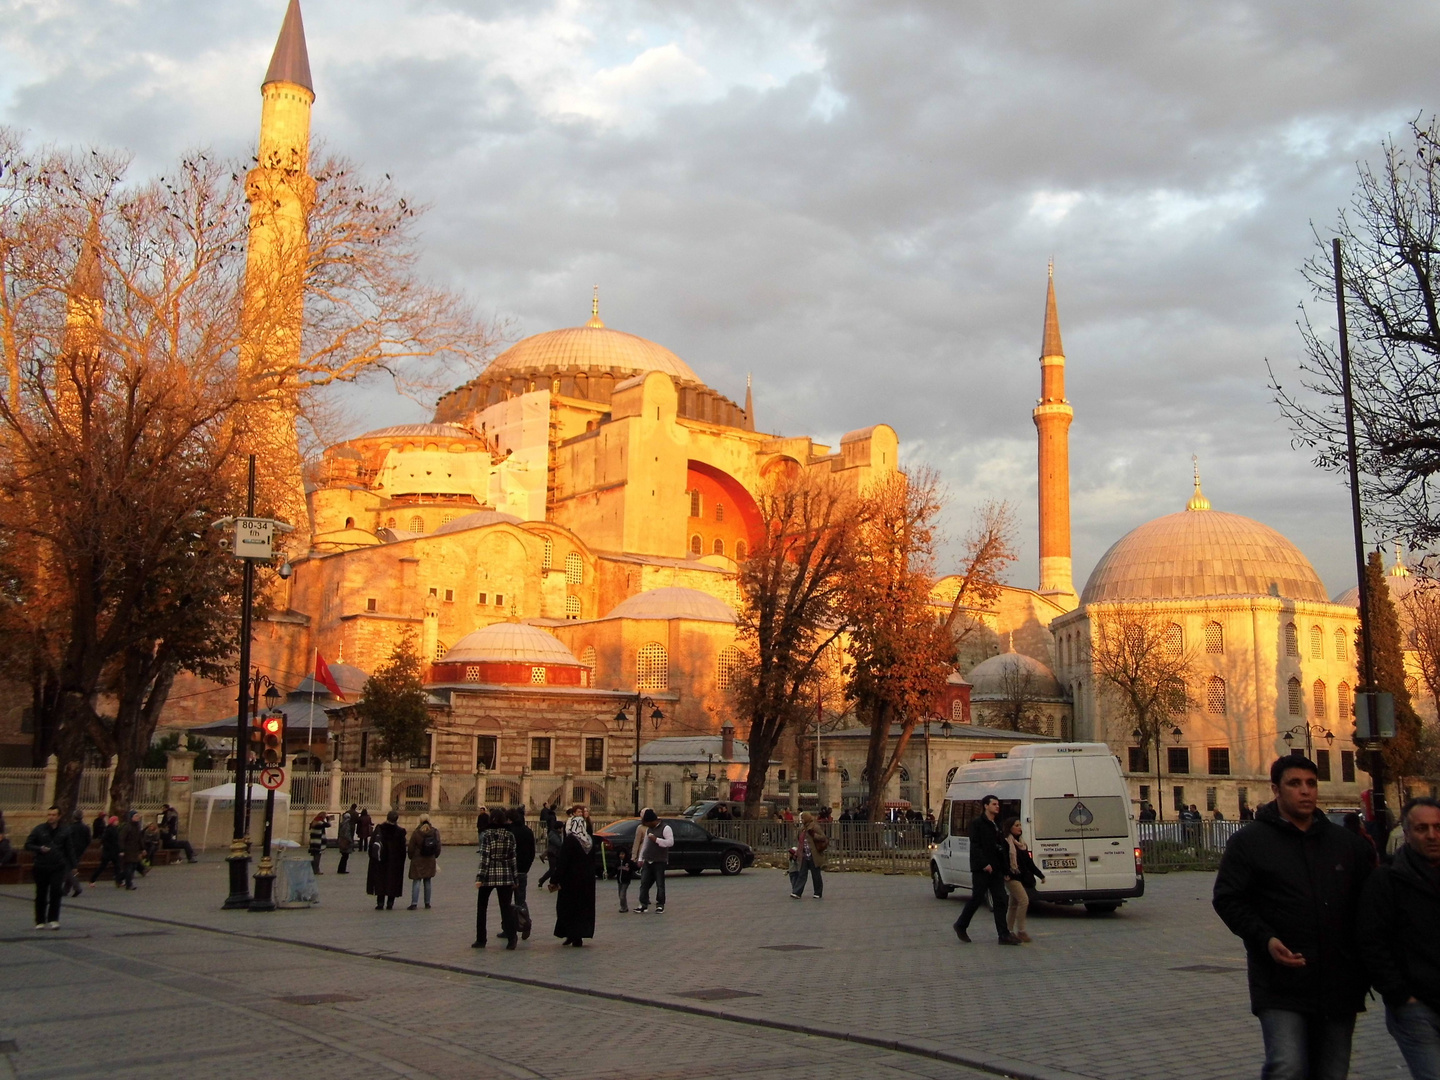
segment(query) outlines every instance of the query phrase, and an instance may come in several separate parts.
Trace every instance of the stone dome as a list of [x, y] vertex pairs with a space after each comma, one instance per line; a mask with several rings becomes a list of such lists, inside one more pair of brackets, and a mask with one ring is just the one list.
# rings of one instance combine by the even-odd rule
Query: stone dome
[[1030, 683], [1026, 690], [1027, 696], [1040, 700], [1067, 700], [1064, 691], [1052, 672], [1045, 664], [1027, 655], [1014, 652], [1005, 652], [989, 658], [976, 665], [965, 678], [972, 685], [971, 702], [1002, 700], [1012, 696], [1014, 683], [1008, 689], [1006, 683], [1012, 672], [1029, 674]]
[[482, 377], [563, 371], [607, 371], [631, 374], [639, 372], [662, 371], [678, 381], [699, 384], [701, 380], [686, 363], [671, 351], [654, 342], [600, 325], [591, 325], [550, 331], [525, 338], [498, 356], [486, 369]]
[[431, 422], [390, 426], [366, 432], [351, 441], [385, 438], [420, 437], [435, 437], [477, 439], [477, 435], [466, 428], [456, 424]]
[[1083, 590], [1081, 602], [1176, 599], [1241, 595], [1274, 595], [1294, 600], [1329, 601], [1320, 577], [1300, 550], [1284, 536], [1262, 523], [1240, 515], [1212, 510], [1198, 492], [1189, 509], [1155, 519], [1127, 533], [1100, 558]]
[[684, 619], [735, 624], [737, 620], [736, 612], [729, 604], [707, 593], [684, 587], [665, 587], [645, 591], [628, 598], [615, 607], [605, 618], [654, 619]]
[[464, 663], [511, 663], [541, 665], [583, 666], [562, 642], [541, 628], [528, 624], [501, 622], [478, 629], [462, 637], [438, 662], [443, 664]]
[[494, 510], [480, 510], [463, 515], [442, 524], [430, 535], [435, 536], [501, 523], [519, 524], [522, 520], [516, 516]]

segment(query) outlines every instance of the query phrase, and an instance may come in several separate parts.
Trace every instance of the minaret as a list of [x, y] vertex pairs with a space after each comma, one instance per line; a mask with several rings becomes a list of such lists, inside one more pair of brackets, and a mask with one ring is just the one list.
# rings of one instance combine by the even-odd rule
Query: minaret
[[746, 393], [744, 411], [744, 430], [755, 432], [753, 397], [751, 381], [751, 374], [747, 373]]
[[262, 88], [262, 110], [257, 164], [246, 178], [250, 217], [241, 372], [259, 401], [248, 410], [244, 449], [257, 455], [257, 497], [268, 512], [295, 525], [297, 547], [308, 545], [309, 523], [305, 502], [297, 430], [300, 352], [308, 240], [307, 217], [314, 200], [315, 183], [308, 173], [310, 114], [314, 97], [299, 1], [290, 0]]
[[71, 431], [77, 431], [80, 420], [80, 384], [86, 383], [93, 375], [91, 368], [98, 358], [104, 326], [104, 275], [100, 252], [100, 238], [98, 226], [93, 220], [79, 254], [66, 294], [66, 316], [62, 357], [55, 367], [54, 405], [57, 415], [65, 425], [76, 425]]
[[1073, 409], [1065, 397], [1064, 380], [1065, 358], [1061, 339], [1053, 278], [1053, 259], [1050, 266], [1041, 354], [1041, 395], [1032, 413], [1038, 436], [1039, 592], [1075, 596], [1072, 578], [1068, 446], [1068, 430], [1073, 418]]

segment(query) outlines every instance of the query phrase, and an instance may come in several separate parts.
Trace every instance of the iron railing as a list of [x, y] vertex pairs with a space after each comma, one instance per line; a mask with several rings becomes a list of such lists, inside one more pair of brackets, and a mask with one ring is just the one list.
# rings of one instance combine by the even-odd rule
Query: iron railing
[[[877, 869], [896, 872], [926, 872], [931, 848], [923, 823], [828, 822], [821, 828], [830, 842], [825, 854], [828, 865], [836, 869]], [[790, 848], [795, 846], [800, 826], [798, 822], [741, 820], [707, 820], [698, 823], [713, 835], [748, 843], [761, 861], [776, 861], [787, 857]]]
[[1218, 868], [1221, 856], [1230, 837], [1247, 823], [1242, 821], [1217, 821], [1212, 819], [1197, 821], [1137, 822], [1138, 835], [1145, 871], [1161, 872], [1176, 870], [1212, 870]]

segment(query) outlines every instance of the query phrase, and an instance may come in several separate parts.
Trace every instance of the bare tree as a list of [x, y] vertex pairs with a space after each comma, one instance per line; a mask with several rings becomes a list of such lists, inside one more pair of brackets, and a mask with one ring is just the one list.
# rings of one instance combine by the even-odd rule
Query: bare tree
[[[1424, 685], [1434, 703], [1440, 703], [1440, 583], [1431, 578], [1425, 578], [1400, 602], [1411, 628], [1411, 645], [1416, 657]], [[1416, 774], [1433, 778], [1440, 774], [1440, 719], [1419, 724], [1416, 755]]]
[[984, 627], [984, 615], [992, 610], [1000, 595], [1007, 569], [1016, 559], [1016, 527], [1013, 510], [1007, 502], [990, 501], [982, 505], [964, 539], [957, 587], [945, 619], [945, 626], [954, 643], [957, 656], [964, 655], [967, 645]]
[[[1100, 695], [1112, 701], [1124, 723], [1132, 726], [1131, 736], [1153, 756], [1157, 792], [1160, 782], [1160, 751], [1162, 734], [1179, 723], [1195, 700], [1191, 685], [1198, 676], [1195, 650], [1185, 644], [1179, 630], [1163, 613], [1141, 606], [1120, 605], [1092, 613], [1089, 653]], [[1163, 817], [1163, 806], [1158, 798], [1155, 804]]]
[[1038, 702], [1038, 683], [1032, 670], [1020, 659], [1018, 654], [1012, 654], [1017, 658], [1009, 663], [1001, 674], [1000, 685], [1001, 697], [997, 708], [991, 712], [991, 716], [1002, 729], [1039, 735], [1042, 731], [1044, 718]]

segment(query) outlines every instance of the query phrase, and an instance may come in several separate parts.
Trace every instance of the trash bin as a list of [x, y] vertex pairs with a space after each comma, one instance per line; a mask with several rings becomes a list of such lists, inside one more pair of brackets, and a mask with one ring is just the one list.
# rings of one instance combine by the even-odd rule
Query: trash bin
[[272, 846], [275, 869], [274, 899], [278, 907], [307, 907], [319, 903], [318, 886], [314, 876], [312, 862], [307, 851], [291, 841], [276, 841]]

